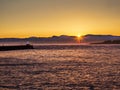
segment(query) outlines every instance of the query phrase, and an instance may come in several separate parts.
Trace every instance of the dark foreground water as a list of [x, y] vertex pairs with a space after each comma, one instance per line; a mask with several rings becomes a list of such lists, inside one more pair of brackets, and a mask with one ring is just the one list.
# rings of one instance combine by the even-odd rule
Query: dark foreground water
[[81, 46], [77, 45], [72, 46], [70, 45], [61, 45], [57, 46], [45, 46], [44, 49], [42, 45], [33, 50], [29, 50], [9, 51], [1, 51], [0, 54], [0, 90], [120, 90], [120, 45], [85, 45]]

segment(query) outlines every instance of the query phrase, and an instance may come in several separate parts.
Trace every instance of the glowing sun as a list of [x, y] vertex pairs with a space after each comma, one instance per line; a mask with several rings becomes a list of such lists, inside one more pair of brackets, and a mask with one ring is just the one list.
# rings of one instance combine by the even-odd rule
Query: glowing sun
[[83, 38], [81, 34], [76, 35], [77, 38], [76, 39], [79, 44]]
[[79, 38], [82, 36], [79, 34], [76, 36]]

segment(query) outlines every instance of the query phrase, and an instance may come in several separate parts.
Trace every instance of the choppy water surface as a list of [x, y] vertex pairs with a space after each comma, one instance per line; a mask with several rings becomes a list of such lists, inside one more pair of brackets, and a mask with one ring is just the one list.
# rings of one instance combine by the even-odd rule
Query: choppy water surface
[[28, 50], [8, 51], [4, 51], [0, 52], [0, 90], [120, 90], [120, 45], [85, 45], [81, 46], [77, 45], [72, 46], [70, 45], [62, 45], [64, 46], [58, 45], [60, 46], [55, 46], [37, 47], [37, 49], [32, 50]]

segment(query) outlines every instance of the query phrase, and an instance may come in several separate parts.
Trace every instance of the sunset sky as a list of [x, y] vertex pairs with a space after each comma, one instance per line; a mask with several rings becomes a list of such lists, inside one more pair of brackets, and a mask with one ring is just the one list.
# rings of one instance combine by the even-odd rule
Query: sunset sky
[[11, 37], [28, 37], [32, 36], [43, 37], [47, 37], [55, 35], [78, 35], [78, 34], [82, 35], [89, 34], [105, 34], [120, 35], [120, 0], [0, 0], [0, 38]]

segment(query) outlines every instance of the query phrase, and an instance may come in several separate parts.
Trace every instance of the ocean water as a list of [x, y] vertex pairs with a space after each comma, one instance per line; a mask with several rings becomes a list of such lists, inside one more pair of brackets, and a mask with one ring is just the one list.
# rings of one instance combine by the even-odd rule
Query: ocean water
[[38, 45], [34, 47], [37, 49], [29, 50], [25, 50], [5, 51], [0, 51], [0, 90], [120, 90], [120, 45], [42, 45], [38, 46]]

